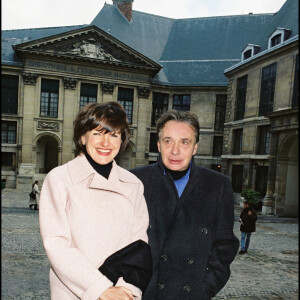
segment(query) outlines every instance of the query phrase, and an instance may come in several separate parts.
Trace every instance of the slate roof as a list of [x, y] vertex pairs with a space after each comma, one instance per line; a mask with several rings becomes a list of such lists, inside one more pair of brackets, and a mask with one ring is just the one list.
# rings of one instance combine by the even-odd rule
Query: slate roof
[[[153, 79], [153, 83], [178, 86], [227, 86], [227, 79], [224, 75], [224, 70], [239, 63], [242, 51], [249, 43], [261, 46], [260, 52], [267, 49], [268, 38], [277, 27], [292, 29], [291, 37], [298, 35], [298, 0], [287, 0], [280, 10], [274, 14], [256, 14], [214, 17], [179, 19], [173, 19], [145, 13], [133, 10], [131, 23], [125, 18], [115, 5], [105, 4], [90, 25], [94, 25], [107, 32], [124, 43], [163, 66], [162, 70]], [[66, 27], [46, 28], [42, 29], [2, 31], [2, 46], [5, 38], [17, 38], [14, 43], [22, 42], [31, 33], [30, 39], [38, 38], [81, 27]], [[7, 41], [6, 47], [2, 53], [2, 59], [12, 62], [12, 50], [8, 51], [12, 44]]]

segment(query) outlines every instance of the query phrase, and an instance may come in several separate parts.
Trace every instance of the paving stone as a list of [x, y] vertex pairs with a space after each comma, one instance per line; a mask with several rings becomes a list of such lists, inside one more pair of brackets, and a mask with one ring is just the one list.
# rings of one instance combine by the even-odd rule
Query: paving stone
[[[238, 299], [245, 300], [295, 300], [299, 298], [298, 281], [299, 268], [298, 247], [298, 218], [282, 218], [278, 216], [264, 216], [258, 215], [257, 230], [251, 237], [250, 247], [245, 255], [237, 255], [231, 266], [231, 276], [225, 287], [213, 298], [214, 300], [225, 299], [234, 300]], [[29, 198], [28, 193], [12, 189], [5, 188], [2, 192], [1, 201], [2, 211], [1, 260], [2, 264], [1, 281], [1, 299], [6, 300], [24, 299], [37, 300], [50, 300], [49, 281], [49, 271], [50, 265], [44, 250], [40, 236], [39, 227], [38, 211], [29, 210], [28, 203]], [[238, 217], [242, 208], [236, 205], [234, 231], [236, 235], [240, 240]]]

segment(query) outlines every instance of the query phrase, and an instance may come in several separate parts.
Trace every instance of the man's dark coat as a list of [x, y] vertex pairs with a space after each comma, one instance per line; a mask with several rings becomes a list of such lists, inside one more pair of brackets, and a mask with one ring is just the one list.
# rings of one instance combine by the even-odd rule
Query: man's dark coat
[[164, 174], [164, 168], [160, 159], [157, 163], [131, 170], [143, 183], [145, 189], [144, 194], [148, 206], [150, 221], [148, 230], [149, 242], [152, 251], [153, 263], [153, 275], [142, 300], [179, 300], [183, 299], [202, 300], [210, 299], [222, 289], [230, 277], [230, 265], [237, 253], [239, 246], [239, 242], [233, 232], [234, 219], [233, 194], [229, 178], [221, 173], [200, 167], [192, 163], [189, 182], [179, 199], [176, 188], [171, 177], [168, 173]]
[[[254, 210], [249, 207], [243, 209], [240, 215], [240, 220], [241, 218], [242, 222], [240, 226], [240, 231], [243, 232], [255, 232], [256, 230], [256, 226], [257, 216]], [[249, 210], [250, 210], [252, 214], [250, 215], [248, 214]]]

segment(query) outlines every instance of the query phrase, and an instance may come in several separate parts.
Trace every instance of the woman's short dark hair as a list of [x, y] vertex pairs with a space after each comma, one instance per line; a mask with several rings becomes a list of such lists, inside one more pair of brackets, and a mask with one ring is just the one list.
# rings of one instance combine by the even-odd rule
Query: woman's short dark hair
[[75, 144], [75, 155], [77, 156], [85, 150], [85, 145], [82, 144], [81, 137], [88, 132], [101, 126], [104, 133], [113, 132], [120, 132], [122, 143], [121, 141], [120, 152], [124, 151], [130, 139], [130, 131], [125, 111], [122, 105], [117, 102], [108, 102], [106, 103], [91, 103], [84, 106], [78, 113], [74, 121], [74, 129], [73, 140]]
[[199, 141], [199, 137], [200, 127], [197, 115], [188, 111], [183, 111], [171, 110], [166, 112], [161, 115], [157, 122], [156, 129], [157, 127], [157, 138], [159, 139], [161, 131], [167, 122], [170, 121], [182, 122], [187, 124], [191, 126], [194, 130], [196, 143], [200, 142]]

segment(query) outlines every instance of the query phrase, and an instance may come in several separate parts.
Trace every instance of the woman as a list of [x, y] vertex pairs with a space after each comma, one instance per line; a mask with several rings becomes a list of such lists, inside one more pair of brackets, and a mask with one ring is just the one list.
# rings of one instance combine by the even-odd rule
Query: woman
[[129, 299], [141, 299], [141, 290], [136, 286], [125, 281], [122, 276], [115, 284], [98, 270], [105, 260], [114, 253], [137, 240], [141, 240], [147, 243], [148, 239], [146, 232], [149, 221], [147, 208], [143, 194], [143, 186], [139, 179], [128, 171], [118, 166], [114, 159], [119, 152], [125, 149], [130, 137], [130, 133], [125, 111], [121, 105], [116, 102], [103, 103], [105, 104], [94, 103], [86, 105], [78, 114], [74, 122], [74, 139], [77, 157], [67, 163], [52, 170], [46, 177], [42, 188], [40, 200], [40, 230], [44, 246], [51, 265], [50, 274], [51, 299], [63, 300], [74, 299], [94, 300]]
[[36, 210], [37, 210], [38, 205], [39, 201], [38, 203], [39, 192], [38, 183], [39, 183], [37, 179], [32, 185], [32, 193], [29, 194], [35, 195], [33, 196], [35, 197], [31, 196], [30, 195], [29, 206], [30, 210], [31, 209], [33, 205], [35, 211]]

